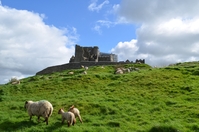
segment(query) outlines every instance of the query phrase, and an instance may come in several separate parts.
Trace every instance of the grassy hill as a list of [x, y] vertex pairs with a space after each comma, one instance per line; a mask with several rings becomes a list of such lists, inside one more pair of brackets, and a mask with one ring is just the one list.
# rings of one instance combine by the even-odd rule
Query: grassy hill
[[[85, 69], [72, 70], [68, 70], [58, 73], [46, 75], [39, 75], [27, 78], [21, 80], [21, 84], [17, 85], [8, 84], [0, 86], [0, 131], [37, 131], [78, 132], [108, 132], [112, 131], [117, 132], [198, 132], [199, 130], [199, 62], [187, 62], [185, 63], [180, 63], [170, 66], [162, 68], [152, 68], [145, 64], [136, 64], [126, 65], [108, 66], [100, 67], [102, 66], [89, 67], [86, 75], [82, 74]], [[52, 115], [49, 119], [49, 126], [42, 122], [38, 123], [35, 115], [30, 122], [29, 117], [24, 108], [24, 104], [26, 100], [38, 101], [44, 99], [49, 101], [53, 104], [54, 110]], [[58, 115], [58, 109], [63, 107], [66, 112], [71, 105], [75, 105], [80, 110], [83, 121], [82, 125], [77, 118], [77, 124], [68, 128], [66, 122], [63, 126], [61, 123], [61, 115]], [[139, 68], [139, 71], [131, 71], [133, 72], [118, 75], [114, 73], [117, 67], [130, 67]], [[71, 71], [75, 72], [72, 76], [67, 73]]]

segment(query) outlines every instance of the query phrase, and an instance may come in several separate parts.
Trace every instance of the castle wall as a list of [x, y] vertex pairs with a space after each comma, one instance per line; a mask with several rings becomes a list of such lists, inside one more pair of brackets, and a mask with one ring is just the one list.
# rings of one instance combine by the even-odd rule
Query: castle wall
[[97, 62], [98, 60], [99, 52], [99, 48], [97, 46], [93, 47], [82, 47], [78, 45], [76, 45], [75, 50], [75, 55], [74, 62], [89, 61], [93, 61]]
[[[56, 66], [48, 67], [45, 69], [36, 73], [36, 75], [50, 74], [51, 73], [56, 72], [60, 72], [64, 70], [71, 69], [77, 69], [81, 68], [82, 65], [86, 66], [90, 66], [107, 65], [115, 65], [126, 64], [133, 63], [129, 61], [123, 62], [117, 62], [117, 55], [114, 54], [102, 53], [99, 52], [99, 48], [97, 46], [93, 47], [82, 47], [78, 45], [76, 45], [75, 48], [75, 56], [72, 56], [69, 62], [71, 62], [66, 64]], [[137, 58], [135, 63], [145, 63], [145, 60], [138, 59]]]
[[97, 46], [94, 46], [93, 50], [93, 54], [95, 59], [95, 63], [96, 62], [100, 61], [98, 59], [99, 57], [99, 52], [100, 54], [99, 49]]
[[100, 56], [98, 59], [99, 62], [104, 61], [108, 61], [112, 62], [111, 59], [111, 57], [109, 56]]
[[78, 46], [77, 44], [75, 47], [75, 57], [74, 62], [81, 62], [82, 58], [83, 51], [81, 46], [80, 48], [79, 44]]
[[119, 65], [124, 64], [128, 64], [131, 62], [114, 62], [103, 61], [99, 62], [77, 62], [69, 63], [61, 65], [54, 66], [46, 68], [45, 69], [40, 71], [36, 73], [36, 75], [40, 75], [49, 74], [56, 72], [60, 72], [64, 70], [74, 69], [78, 69], [83, 68], [80, 66], [84, 65], [82, 66], [96, 66], [111, 65]]

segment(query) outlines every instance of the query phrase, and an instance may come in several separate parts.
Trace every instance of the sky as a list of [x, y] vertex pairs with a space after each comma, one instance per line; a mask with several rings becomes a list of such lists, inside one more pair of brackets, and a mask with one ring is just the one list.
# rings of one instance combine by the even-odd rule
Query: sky
[[118, 54], [118, 61], [124, 61], [128, 60], [133, 61], [137, 59], [145, 59], [145, 63], [154, 66], [161, 67], [180, 62], [195, 61], [199, 60], [199, 0], [121, 0], [47, 0], [36, 0], [32, 1], [24, 0], [0, 0], [0, 84], [8, 83], [11, 78], [15, 77], [19, 79], [35, 75], [39, 71], [51, 66], [59, 65], [69, 63], [71, 56], [75, 54], [75, 45], [86, 46], [98, 46], [101, 52]]

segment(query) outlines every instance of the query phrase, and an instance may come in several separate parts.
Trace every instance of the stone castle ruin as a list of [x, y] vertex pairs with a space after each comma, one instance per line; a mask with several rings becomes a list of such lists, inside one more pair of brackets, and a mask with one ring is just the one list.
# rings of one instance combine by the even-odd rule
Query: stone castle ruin
[[75, 48], [75, 56], [72, 56], [69, 61], [69, 63], [55, 66], [48, 67], [36, 73], [36, 75], [40, 75], [47, 74], [55, 72], [60, 72], [67, 69], [78, 69], [83, 67], [81, 66], [91, 66], [116, 65], [134, 63], [139, 63], [137, 64], [145, 63], [145, 60], [140, 59], [136, 59], [136, 61], [135, 62], [127, 60], [125, 61], [119, 61], [118, 63], [118, 59], [117, 55], [110, 53], [104, 53], [100, 52], [98, 47], [97, 46], [91, 47], [82, 47], [78, 45], [76, 45]]
[[117, 55], [110, 53], [112, 54], [107, 53], [104, 53], [100, 52], [98, 47], [97, 46], [91, 47], [82, 47], [78, 45], [76, 45], [75, 48], [75, 56], [72, 56], [70, 59], [69, 63], [76, 62], [97, 62], [104, 61], [115, 62], [119, 61], [117, 59]]

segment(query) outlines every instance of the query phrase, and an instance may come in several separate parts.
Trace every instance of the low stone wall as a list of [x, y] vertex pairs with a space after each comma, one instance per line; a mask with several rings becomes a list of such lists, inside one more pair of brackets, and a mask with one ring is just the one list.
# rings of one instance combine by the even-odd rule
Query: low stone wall
[[60, 72], [64, 70], [71, 69], [78, 69], [83, 68], [80, 66], [84, 65], [82, 66], [98, 66], [109, 65], [113, 65], [128, 64], [132, 62], [109, 62], [103, 61], [105, 62], [74, 62], [61, 65], [54, 66], [48, 67], [44, 69], [43, 70], [36, 73], [36, 75], [41, 75], [48, 74], [56, 72]]

